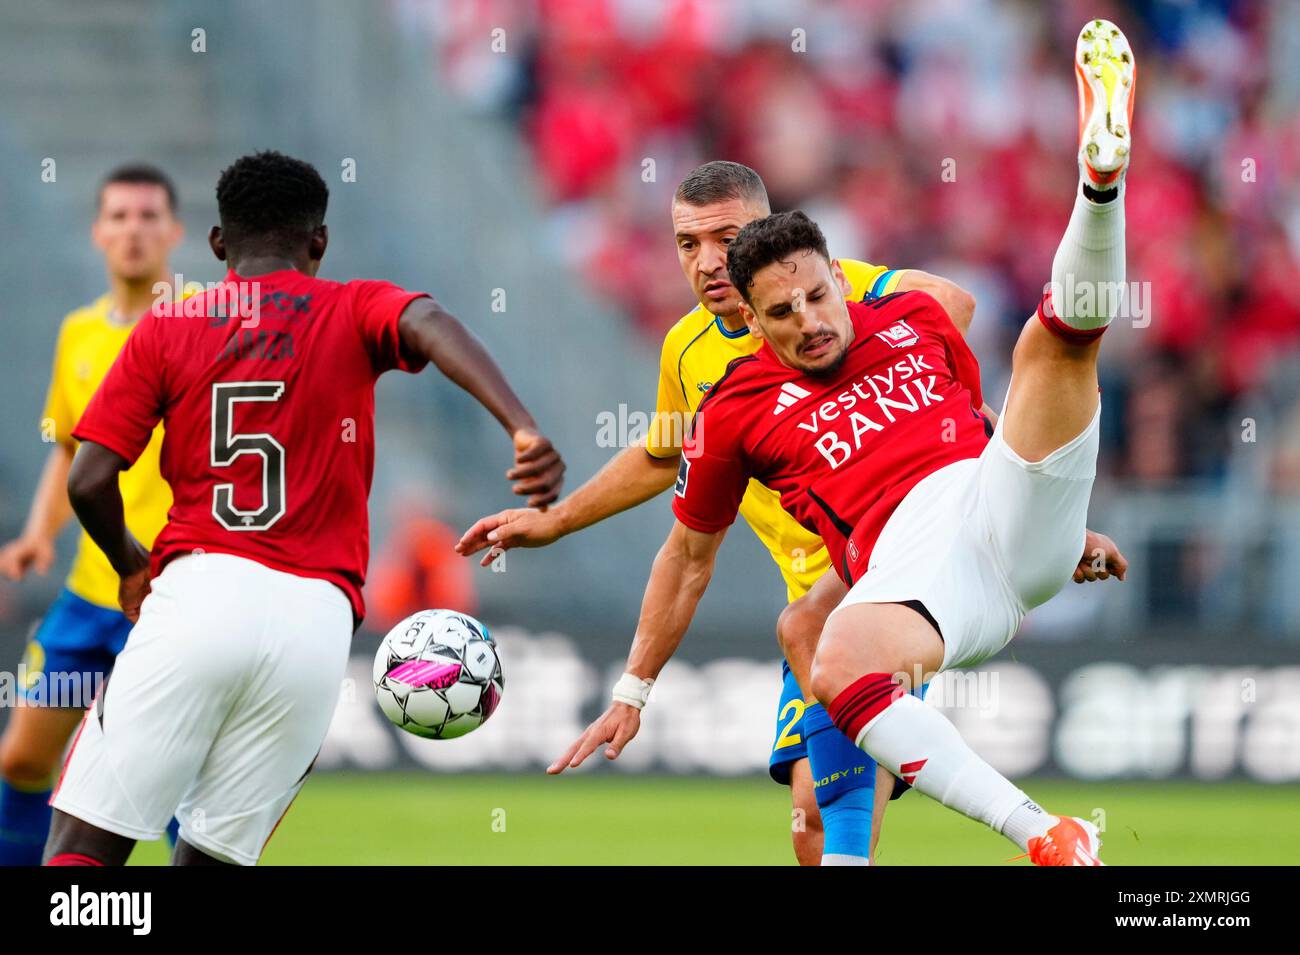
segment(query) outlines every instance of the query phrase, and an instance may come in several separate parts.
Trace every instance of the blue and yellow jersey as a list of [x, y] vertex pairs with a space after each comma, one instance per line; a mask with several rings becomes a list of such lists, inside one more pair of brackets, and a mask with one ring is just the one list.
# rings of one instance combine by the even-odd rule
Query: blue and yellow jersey
[[[110, 298], [106, 296], [67, 315], [60, 328], [42, 424], [44, 439], [75, 445], [71, 432], [126, 341], [133, 325], [112, 321]], [[172, 501], [171, 490], [160, 474], [160, 453], [163, 430], [159, 425], [142, 455], [119, 479], [128, 528], [148, 548], [165, 524]], [[107, 608], [117, 609], [119, 578], [105, 556], [83, 529], [66, 588], [88, 602]]]
[[[655, 424], [647, 438], [647, 450], [653, 457], [666, 458], [678, 455], [689, 420], [712, 385], [723, 376], [730, 361], [754, 353], [762, 343], [746, 330], [729, 331], [720, 320], [700, 304], [676, 323], [666, 335], [661, 354]], [[801, 526], [781, 506], [778, 494], [752, 479], [739, 510], [776, 562], [787, 585], [788, 599], [792, 601], [806, 593], [831, 564], [821, 538]], [[850, 298], [858, 301], [869, 294], [879, 296], [895, 291], [903, 271], [841, 258], [840, 264], [851, 287]]]

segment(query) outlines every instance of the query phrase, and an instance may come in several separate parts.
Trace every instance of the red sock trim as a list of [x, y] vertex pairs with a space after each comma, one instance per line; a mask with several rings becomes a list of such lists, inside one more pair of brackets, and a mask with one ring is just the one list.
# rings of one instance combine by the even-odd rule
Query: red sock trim
[[104, 863], [89, 856], [79, 853], [60, 853], [52, 857], [45, 865], [50, 866], [84, 866], [103, 867]]
[[826, 708], [835, 725], [855, 743], [862, 729], [895, 700], [904, 695], [903, 689], [893, 677], [884, 673], [869, 673], [860, 678], [840, 693]]
[[1051, 294], [1050, 289], [1045, 291], [1037, 310], [1037, 316], [1042, 324], [1056, 336], [1069, 343], [1077, 345], [1086, 345], [1096, 340], [1105, 332], [1109, 325], [1104, 325], [1094, 329], [1077, 329], [1067, 324], [1055, 315], [1050, 299]]

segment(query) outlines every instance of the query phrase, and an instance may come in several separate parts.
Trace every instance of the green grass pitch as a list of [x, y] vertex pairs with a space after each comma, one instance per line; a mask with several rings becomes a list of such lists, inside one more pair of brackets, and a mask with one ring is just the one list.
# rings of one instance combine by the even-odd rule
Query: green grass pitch
[[[602, 775], [550, 778], [540, 775], [443, 776], [416, 773], [366, 774], [322, 774], [311, 779], [268, 846], [263, 864], [481, 864], [596, 865], [793, 864], [787, 791], [763, 778], [716, 779]], [[1104, 811], [1103, 858], [1111, 865], [1215, 865], [1294, 864], [1300, 857], [1300, 830], [1293, 824], [1300, 786], [1268, 786], [1245, 783], [1093, 783], [1027, 780], [1023, 788], [1050, 810], [1085, 816]], [[1015, 852], [1007, 840], [913, 792], [889, 807], [876, 861], [882, 865], [1001, 865]], [[132, 864], [162, 864], [167, 854], [164, 843], [145, 843], [135, 851]]]

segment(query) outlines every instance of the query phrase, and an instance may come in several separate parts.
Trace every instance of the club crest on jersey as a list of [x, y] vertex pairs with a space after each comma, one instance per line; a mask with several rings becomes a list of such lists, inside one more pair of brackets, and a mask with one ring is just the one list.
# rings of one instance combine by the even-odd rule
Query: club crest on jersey
[[899, 348], [911, 346], [918, 341], [920, 336], [904, 321], [899, 320], [888, 328], [875, 334], [893, 348]]
[[787, 382], [782, 385], [773, 414], [778, 415], [798, 401], [809, 396], [811, 392], [791, 382]]

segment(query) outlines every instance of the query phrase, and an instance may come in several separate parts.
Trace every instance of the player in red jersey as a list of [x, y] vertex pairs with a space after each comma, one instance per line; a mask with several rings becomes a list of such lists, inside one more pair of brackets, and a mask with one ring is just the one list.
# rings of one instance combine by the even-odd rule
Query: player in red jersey
[[[1078, 571], [1097, 456], [1099, 411], [1097, 365], [1100, 337], [1121, 306], [1125, 275], [1123, 202], [1134, 77], [1132, 52], [1114, 24], [1098, 20], [1083, 28], [1075, 55], [1081, 94], [1080, 181], [1072, 217], [1053, 261], [1051, 284], [1016, 345], [1008, 394], [997, 426], [985, 412], [977, 362], [937, 301], [922, 292], [897, 293], [867, 305], [843, 300], [844, 274], [830, 259], [819, 228], [800, 212], [772, 216], [746, 225], [729, 248], [728, 269], [751, 333], [765, 340], [757, 354], [733, 361], [701, 406], [692, 425], [699, 439], [681, 463], [674, 502], [677, 521], [653, 566], [624, 680], [633, 685], [653, 680], [682, 638], [710, 576], [713, 561], [750, 477], [780, 492], [783, 508], [824, 538], [849, 592], [826, 625], [815, 654], [811, 687], [842, 731], [882, 766], [922, 792], [1006, 835], [1040, 865], [1100, 865], [1098, 831], [1085, 819], [1051, 816], [975, 754], [941, 713], [906, 691], [945, 669], [975, 666], [1005, 647], [1028, 610], [1048, 600]], [[551, 769], [578, 765], [603, 744], [612, 759], [639, 729], [639, 709], [616, 701]]]
[[[332, 282], [315, 278], [329, 238], [324, 219], [329, 191], [314, 167], [276, 152], [242, 157], [222, 173], [216, 189], [221, 225], [212, 229], [210, 247], [231, 268], [221, 286], [179, 304], [159, 306], [139, 323], [73, 433], [82, 443], [68, 481], [75, 512], [121, 576], [120, 603], [135, 624], [112, 677], [84, 721], [53, 799], [55, 820], [45, 854], [47, 864], [122, 864], [138, 839], [157, 839], [173, 814], [182, 822], [174, 862], [253, 864], [309, 771], [331, 720], [354, 629], [364, 614], [361, 591], [369, 558], [367, 500], [374, 467], [374, 382], [385, 370], [419, 371], [430, 361], [483, 404], [507, 430], [515, 446], [514, 489], [539, 507], [557, 498], [564, 465], [479, 341], [428, 296], [379, 281]], [[149, 555], [124, 526], [117, 475], [138, 457], [160, 419], [166, 427], [160, 467], [175, 495], [168, 521]]]

